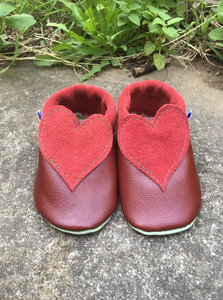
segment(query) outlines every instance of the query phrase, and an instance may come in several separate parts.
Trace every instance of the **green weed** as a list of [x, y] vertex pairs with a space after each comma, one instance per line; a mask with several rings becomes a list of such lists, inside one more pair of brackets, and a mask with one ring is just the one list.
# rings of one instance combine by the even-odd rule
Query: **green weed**
[[0, 4], [0, 53], [4, 46], [9, 44], [11, 44], [5, 41], [4, 42], [5, 29], [4, 31], [3, 25], [5, 22], [5, 26], [10, 29], [20, 29], [18, 36], [15, 43], [15, 52], [13, 60], [12, 60], [11, 64], [1, 71], [0, 70], [0, 74], [4, 72], [13, 64], [16, 59], [19, 46], [19, 39], [26, 31], [29, 27], [33, 26], [36, 22], [33, 17], [33, 16], [26, 14], [23, 13], [10, 15], [10, 13], [14, 11], [16, 7], [12, 1], [6, 1], [1, 3]]
[[[87, 57], [90, 62], [100, 58], [104, 59], [99, 65], [91, 70], [89, 76], [105, 65], [109, 63], [114, 66], [123, 66], [123, 56], [132, 56], [142, 54], [148, 56], [153, 53], [154, 63], [158, 70], [162, 69], [165, 65], [165, 57], [162, 53], [167, 49], [161, 47], [166, 40], [171, 41], [178, 37], [180, 29], [179, 27], [180, 23], [183, 19], [183, 15], [187, 8], [181, 1], [156, 1], [130, 0], [126, 1], [110, 0], [106, 1], [102, 0], [86, 0], [78, 4], [70, 2], [66, 0], [60, 0], [61, 3], [67, 7], [71, 14], [73, 21], [66, 24], [58, 23], [48, 23], [48, 26], [52, 26], [63, 31], [68, 38], [59, 40], [59, 44], [52, 48], [54, 52], [54, 59], [44, 56], [37, 58], [34, 63], [40, 65], [58, 64], [62, 60], [74, 60], [74, 66], [81, 60]], [[83, 79], [87, 78], [84, 75]]]
[[[80, 81], [85, 80], [101, 70], [104, 66], [109, 65], [123, 67], [126, 60], [143, 56], [152, 59], [158, 71], [164, 68], [168, 54], [177, 54], [191, 42], [198, 40], [205, 44], [211, 49], [223, 60], [221, 52], [223, 48], [223, 0], [216, 6], [209, 7], [204, 0], [198, 3], [193, 0], [82, 0], [73, 1], [69, 0], [18, 0], [14, 1], [0, 0], [0, 52], [11, 43], [7, 39], [6, 29], [19, 30], [15, 44], [15, 52], [12, 64], [17, 56], [19, 45], [19, 39], [23, 33], [27, 33], [34, 29], [34, 23], [43, 35], [47, 27], [58, 37], [51, 42], [50, 48], [45, 48], [43, 38], [41, 41], [42, 55], [36, 55], [35, 64], [39, 66], [50, 66], [54, 64], [66, 64], [87, 71]], [[217, 25], [213, 29], [213, 22]]]

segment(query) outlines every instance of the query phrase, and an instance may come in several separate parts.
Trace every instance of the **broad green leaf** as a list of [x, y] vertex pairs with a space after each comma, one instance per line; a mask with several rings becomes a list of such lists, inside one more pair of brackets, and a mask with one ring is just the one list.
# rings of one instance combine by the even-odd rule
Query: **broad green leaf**
[[73, 6], [77, 6], [75, 4], [70, 2], [66, 0], [58, 0], [61, 2], [67, 7], [71, 10], [75, 7]]
[[91, 71], [90, 71], [81, 78], [80, 81], [82, 82], [93, 76], [95, 74], [101, 71], [101, 69], [105, 66], [110, 64], [110, 62], [106, 60], [107, 61], [102, 61], [100, 65], [96, 66], [95, 65], [93, 66]]
[[35, 65], [40, 66], [52, 66], [54, 64], [61, 64], [61, 61], [49, 55], [43, 55], [41, 56], [36, 58], [33, 62]]
[[155, 2], [158, 2], [159, 6], [162, 7], [167, 6], [169, 8], [170, 7], [169, 4], [170, 0], [159, 0]]
[[154, 63], [155, 65], [158, 70], [160, 70], [164, 68], [165, 66], [165, 58], [162, 54], [158, 53], [156, 53], [153, 55]]
[[132, 48], [129, 48], [127, 52], [127, 56], [133, 55], [136, 54], [136, 50], [135, 49], [131, 47]]
[[129, 9], [132, 11], [133, 10], [137, 10], [141, 9], [142, 6], [136, 3], [133, 3], [129, 5]]
[[179, 35], [177, 31], [174, 27], [165, 27], [165, 26], [162, 28], [164, 33], [169, 40], [172, 40], [178, 37]]
[[72, 11], [75, 21], [79, 21], [77, 22], [82, 26], [80, 27], [84, 28], [85, 23], [87, 19], [87, 17], [77, 5], [75, 5], [72, 9]]
[[122, 45], [119, 47], [123, 49], [123, 51], [127, 51], [127, 46], [126, 45]]
[[57, 27], [58, 28], [63, 30], [67, 32], [68, 30], [66, 26], [64, 24], [60, 23], [59, 24], [55, 23], [48, 23], [47, 26]]
[[149, 32], [153, 34], [158, 34], [162, 31], [161, 27], [157, 24], [154, 24], [150, 23], [149, 26]]
[[100, 52], [102, 50], [99, 48], [94, 48], [87, 46], [89, 45], [84, 44], [80, 44], [80, 45], [74, 47], [72, 51], [75, 52], [76, 55], [94, 55]]
[[130, 21], [139, 26], [140, 26], [140, 19], [138, 15], [134, 13], [133, 13], [128, 16], [128, 17]]
[[85, 22], [87, 19], [87, 17], [81, 9], [80, 7], [75, 4], [70, 2], [66, 0], [60, 0], [60, 2], [62, 2], [65, 6], [71, 10], [74, 17], [75, 21], [79, 21], [77, 22], [82, 26], [80, 27], [84, 28]]
[[156, 46], [153, 42], [150, 41], [146, 42], [146, 43], [144, 47], [144, 51], [146, 55], [149, 55], [155, 51], [156, 47]]
[[218, 12], [217, 16], [217, 20], [223, 24], [223, 12]]
[[130, 12], [130, 9], [126, 6], [128, 5], [124, 3], [123, 5], [121, 2], [120, 7], [120, 8], [123, 12], [128, 13]]
[[168, 25], [172, 25], [177, 23], [183, 20], [185, 18], [176, 17], [178, 18], [174, 18], [168, 21], [167, 23]]
[[158, 11], [158, 15], [161, 16], [159, 17], [165, 21], [169, 20], [170, 18], [171, 20], [171, 17], [163, 12], [162, 11]]
[[33, 16], [27, 14], [23, 14], [19, 15], [20, 14], [16, 14], [8, 17], [5, 17], [5, 22], [7, 27], [11, 29], [28, 28], [31, 26], [33, 26], [36, 22]]
[[154, 19], [152, 23], [154, 25], [155, 24], [159, 24], [164, 26], [165, 25], [165, 21], [164, 21], [161, 19], [157, 17], [157, 18]]
[[181, 5], [183, 6], [179, 6], [176, 8], [176, 12], [177, 16], [182, 17], [183, 17], [185, 13], [187, 10], [187, 6], [185, 5]]
[[218, 40], [222, 41], [223, 39], [223, 27], [221, 27], [219, 28], [214, 29], [209, 33], [209, 37], [214, 40]]
[[99, 11], [103, 10], [105, 7], [104, 5], [100, 3], [101, 4], [97, 4], [96, 9]]
[[144, 50], [143, 46], [139, 45], [136, 47], [137, 54], [138, 53], [140, 53], [144, 51]]
[[0, 18], [4, 17], [8, 15], [15, 9], [15, 4], [14, 6], [13, 2], [9, 1], [5, 1], [7, 2], [0, 3]]
[[97, 30], [93, 24], [91, 19], [89, 18], [85, 23], [84, 28], [85, 28], [89, 31], [93, 32], [97, 32]]
[[155, 17], [154, 16], [151, 12], [148, 11], [144, 11], [143, 13], [142, 11], [142, 15], [145, 19], [150, 21], [151, 20]]
[[150, 11], [154, 14], [158, 14], [158, 8], [154, 7], [153, 5], [149, 5], [148, 7]]
[[88, 18], [86, 19], [92, 19], [95, 25], [96, 28], [99, 23], [100, 15], [100, 14], [97, 10], [92, 8], [93, 7], [89, 7], [85, 12], [85, 14]]
[[111, 62], [112, 66], [117, 67], [118, 66], [122, 66], [122, 65], [119, 60], [120, 59], [115, 58], [117, 59], [111, 59]]
[[118, 22], [117, 23], [119, 27], [123, 26], [123, 25], [127, 24], [127, 18], [126, 14], [122, 14], [118, 15]]
[[52, 49], [52, 51], [59, 51], [63, 50], [72, 49], [75, 47], [68, 44], [64, 43], [62, 44], [55, 45]]
[[223, 1], [219, 3], [217, 9], [217, 13], [218, 13], [222, 12], [223, 14]]
[[[175, 2], [173, 1], [175, 0], [168, 0], [168, 7], [166, 8], [174, 8], [178, 6], [179, 6], [179, 4]], [[164, 0], [164, 1], [165, 1], [166, 0]]]
[[110, 64], [111, 63], [107, 60], [103, 60], [101, 63], [101, 67], [103, 67]]

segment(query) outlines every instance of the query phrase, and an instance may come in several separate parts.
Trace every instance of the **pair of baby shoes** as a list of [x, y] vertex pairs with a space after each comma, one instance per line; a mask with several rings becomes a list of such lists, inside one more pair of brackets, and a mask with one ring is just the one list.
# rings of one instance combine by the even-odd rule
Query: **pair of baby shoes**
[[[132, 228], [145, 235], [162, 235], [176, 233], [186, 230], [193, 224], [201, 206], [201, 195], [199, 182], [190, 141], [190, 133], [184, 100], [173, 88], [166, 84], [155, 80], [149, 80], [130, 84], [126, 87], [120, 96], [118, 102], [118, 116], [116, 124], [116, 106], [112, 97], [105, 91], [97, 87], [82, 84], [64, 88], [49, 98], [44, 105], [39, 126], [39, 162], [34, 189], [34, 196], [36, 207], [45, 219], [54, 227], [62, 231], [75, 234], [85, 234], [98, 231], [107, 223], [116, 208], [119, 188], [122, 209], [125, 217]], [[117, 156], [114, 144], [114, 135], [115, 125], [117, 130]]]

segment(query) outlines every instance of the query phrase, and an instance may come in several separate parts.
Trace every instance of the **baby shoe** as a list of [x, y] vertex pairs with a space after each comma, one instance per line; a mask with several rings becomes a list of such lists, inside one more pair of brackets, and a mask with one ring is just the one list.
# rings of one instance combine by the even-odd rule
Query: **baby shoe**
[[117, 202], [117, 170], [115, 153], [113, 143], [113, 134], [116, 118], [116, 107], [113, 98], [106, 92], [100, 88], [88, 85], [80, 84], [62, 89], [48, 99], [44, 105], [41, 120], [39, 126], [39, 163], [34, 188], [34, 198], [36, 207], [43, 217], [54, 227], [62, 231], [75, 234], [85, 234], [94, 232], [100, 229], [106, 224], [116, 208]]
[[186, 230], [193, 224], [201, 206], [201, 192], [190, 139], [190, 133], [184, 100], [173, 88], [166, 84], [155, 80], [149, 80], [130, 84], [123, 91], [118, 101], [118, 118], [117, 127], [118, 149], [118, 170], [120, 198], [123, 212], [126, 219], [133, 229], [145, 235], [161, 235], [177, 233]]

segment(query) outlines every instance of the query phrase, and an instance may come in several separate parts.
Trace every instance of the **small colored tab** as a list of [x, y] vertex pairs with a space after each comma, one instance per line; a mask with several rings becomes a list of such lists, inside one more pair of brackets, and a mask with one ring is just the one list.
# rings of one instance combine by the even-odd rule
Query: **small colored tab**
[[40, 110], [37, 111], [37, 116], [39, 120], [40, 121], [41, 121], [42, 115], [42, 111]]
[[187, 114], [188, 119], [190, 119], [192, 115], [192, 111], [190, 109], [189, 112]]

